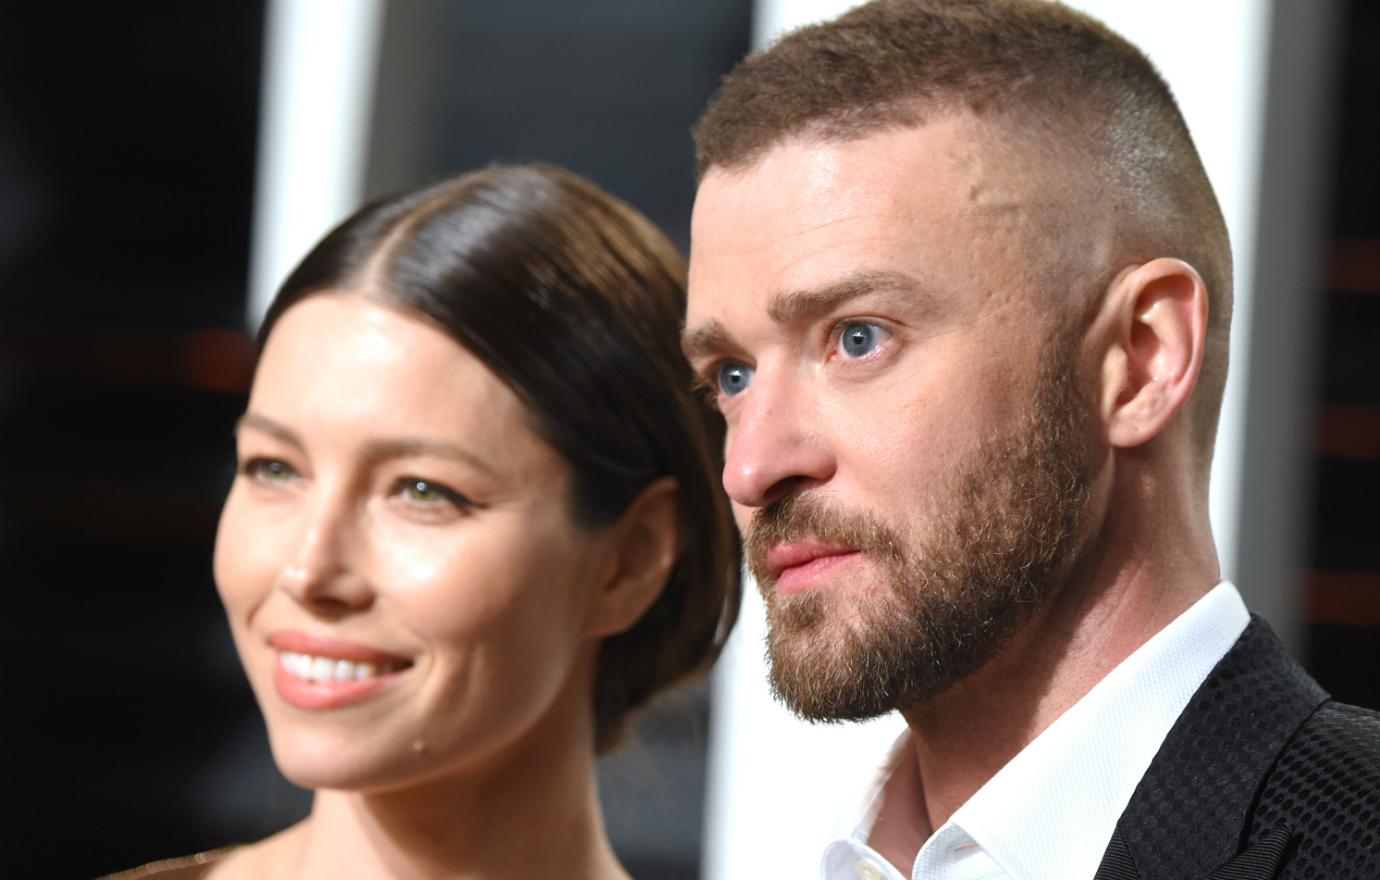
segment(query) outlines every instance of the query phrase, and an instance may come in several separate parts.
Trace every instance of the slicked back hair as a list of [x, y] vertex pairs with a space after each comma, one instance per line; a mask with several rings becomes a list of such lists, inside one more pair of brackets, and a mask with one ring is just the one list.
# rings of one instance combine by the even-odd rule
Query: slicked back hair
[[[1049, 218], [1049, 229], [1077, 229], [1093, 210], [1112, 232], [1112, 253], [1099, 265], [1068, 264], [1086, 251], [1077, 247], [1054, 248], [1063, 264], [1039, 267], [1051, 299], [1068, 303], [1067, 316], [1086, 316], [1119, 269], [1161, 257], [1178, 257], [1193, 266], [1206, 281], [1210, 302], [1206, 352], [1192, 407], [1193, 432], [1204, 473], [1210, 458], [1227, 369], [1233, 271], [1226, 227], [1213, 191], [1169, 87], [1139, 49], [1089, 16], [1045, 0], [874, 0], [831, 21], [798, 29], [741, 62], [725, 79], [694, 129], [698, 174], [743, 172], [786, 141], [837, 143], [966, 113], [1002, 134], [1008, 145], [1043, 158], [1051, 180], [1079, 189], [1080, 216]], [[1081, 329], [1083, 322], [1073, 317], [1065, 330]]]
[[594, 529], [614, 523], [649, 484], [666, 475], [676, 479], [684, 544], [661, 594], [631, 629], [603, 639], [592, 698], [596, 748], [603, 752], [618, 743], [632, 714], [663, 689], [704, 672], [719, 654], [739, 612], [741, 552], [728, 504], [719, 487], [723, 424], [693, 388], [690, 371], [679, 351], [679, 330], [685, 303], [685, 264], [675, 247], [638, 212], [581, 177], [550, 165], [496, 166], [443, 180], [366, 205], [327, 235], [299, 264], [279, 290], [258, 333], [261, 351], [281, 316], [311, 296], [359, 293], [431, 322], [476, 357], [524, 402], [533, 428], [571, 467], [571, 494], [563, 502], [575, 523]]

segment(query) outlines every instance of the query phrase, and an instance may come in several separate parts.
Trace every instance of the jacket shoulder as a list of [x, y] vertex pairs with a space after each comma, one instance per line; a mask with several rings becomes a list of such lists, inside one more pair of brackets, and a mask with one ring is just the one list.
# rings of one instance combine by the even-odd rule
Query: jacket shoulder
[[1297, 846], [1282, 877], [1326, 877], [1338, 880], [1373, 880], [1380, 877], [1380, 712], [1330, 701], [1323, 703], [1298, 730], [1281, 753], [1261, 792], [1252, 818], [1250, 838], [1255, 838], [1273, 828], [1287, 828], [1296, 836]]

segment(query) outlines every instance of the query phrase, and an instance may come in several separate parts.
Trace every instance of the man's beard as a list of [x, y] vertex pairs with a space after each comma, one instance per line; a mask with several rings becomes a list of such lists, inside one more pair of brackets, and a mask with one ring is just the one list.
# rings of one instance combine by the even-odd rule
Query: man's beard
[[[932, 500], [931, 518], [925, 532], [909, 543], [878, 516], [831, 510], [810, 495], [790, 495], [761, 510], [751, 522], [746, 539], [748, 561], [767, 602], [772, 687], [778, 699], [803, 718], [818, 721], [856, 720], [924, 704], [981, 667], [1006, 645], [1020, 625], [1032, 617], [1066, 577], [1078, 547], [1091, 476], [1081, 422], [1087, 411], [1074, 379], [1071, 346], [1055, 344], [1042, 357], [1030, 413], [1001, 436], [981, 443], [959, 463]], [[768, 572], [765, 554], [776, 543], [807, 538], [857, 548], [882, 574], [881, 589], [869, 594], [827, 587], [792, 597], [778, 597]]]

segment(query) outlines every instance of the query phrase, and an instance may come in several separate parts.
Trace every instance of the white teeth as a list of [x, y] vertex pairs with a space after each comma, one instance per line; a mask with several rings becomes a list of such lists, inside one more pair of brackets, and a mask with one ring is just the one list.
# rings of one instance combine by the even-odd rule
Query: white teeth
[[324, 657], [316, 657], [311, 660], [309, 674], [309, 678], [314, 681], [321, 682], [333, 680], [334, 674], [334, 663], [331, 659]]
[[387, 664], [381, 665], [370, 662], [353, 662], [348, 660], [310, 655], [287, 651], [279, 651], [278, 655], [280, 664], [285, 671], [296, 677], [318, 682], [345, 681], [363, 681], [401, 668], [400, 664]]
[[310, 670], [311, 660], [310, 656], [299, 654], [283, 654], [283, 662], [285, 667], [293, 674], [301, 678], [308, 678]]

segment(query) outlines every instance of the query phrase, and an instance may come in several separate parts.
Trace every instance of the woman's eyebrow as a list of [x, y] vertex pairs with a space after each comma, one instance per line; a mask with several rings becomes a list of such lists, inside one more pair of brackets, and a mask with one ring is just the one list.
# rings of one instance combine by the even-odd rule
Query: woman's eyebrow
[[[436, 439], [403, 437], [371, 439], [364, 444], [364, 454], [371, 459], [383, 459], [425, 455], [430, 455], [460, 460], [491, 476], [498, 476], [496, 469], [481, 456], [454, 442]], [[250, 411], [242, 415], [236, 425], [237, 431], [246, 428], [267, 434], [299, 449], [305, 449], [305, 445], [298, 434], [284, 425], [261, 414]]]
[[380, 438], [368, 442], [365, 446], [366, 454], [373, 458], [383, 459], [425, 455], [457, 459], [491, 476], [498, 476], [496, 469], [481, 456], [454, 442], [440, 440], [419, 438]]
[[267, 417], [252, 411], [246, 411], [237, 421], [235, 427], [236, 432], [246, 429], [251, 429], [269, 435], [298, 448], [304, 448], [304, 444], [298, 434], [287, 427]]

